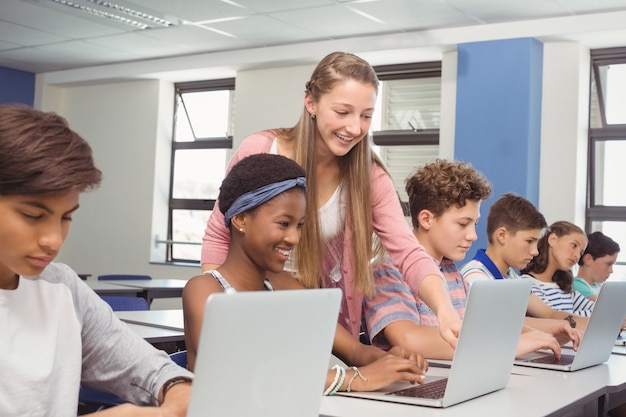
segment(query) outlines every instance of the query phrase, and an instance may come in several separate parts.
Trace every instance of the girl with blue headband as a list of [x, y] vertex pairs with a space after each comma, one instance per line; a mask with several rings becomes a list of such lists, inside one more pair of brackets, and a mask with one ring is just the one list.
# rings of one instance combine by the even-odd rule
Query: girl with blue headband
[[[257, 154], [247, 157], [234, 165], [222, 183], [218, 200], [220, 210], [225, 213], [224, 222], [231, 235], [227, 257], [221, 265], [189, 280], [183, 292], [183, 307], [185, 319], [185, 339], [188, 355], [188, 366], [190, 370], [194, 368], [206, 298], [213, 292], [261, 291], [305, 288], [293, 277], [280, 274], [292, 251], [299, 242], [306, 211], [306, 190], [305, 171], [295, 162], [289, 158], [273, 154]], [[329, 371], [326, 385], [328, 393], [349, 389], [354, 390], [374, 390], [400, 380], [422, 382], [427, 363], [420, 355], [397, 348], [392, 355], [372, 346], [360, 344], [342, 326], [338, 326], [332, 352], [345, 362], [353, 366], [349, 368], [338, 366]]]

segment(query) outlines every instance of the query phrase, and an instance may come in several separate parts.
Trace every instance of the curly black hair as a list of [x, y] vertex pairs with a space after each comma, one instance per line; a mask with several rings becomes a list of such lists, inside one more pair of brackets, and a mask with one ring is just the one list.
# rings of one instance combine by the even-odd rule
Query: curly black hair
[[264, 186], [282, 181], [299, 177], [305, 177], [305, 172], [303, 168], [294, 161], [286, 157], [274, 154], [255, 154], [244, 158], [234, 165], [221, 184], [219, 198], [219, 208], [222, 213], [226, 213], [235, 200], [242, 195], [248, 192], [256, 190]]

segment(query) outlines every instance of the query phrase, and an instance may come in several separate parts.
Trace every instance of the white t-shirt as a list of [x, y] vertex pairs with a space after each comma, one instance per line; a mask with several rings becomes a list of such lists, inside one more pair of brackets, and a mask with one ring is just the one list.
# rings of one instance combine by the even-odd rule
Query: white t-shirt
[[48, 416], [53, 417], [75, 416], [77, 411], [79, 384], [110, 391], [136, 404], [157, 405], [156, 399], [164, 381], [179, 375], [192, 376], [189, 372], [175, 365], [164, 352], [156, 349], [138, 336], [116, 317], [107, 303], [96, 294], [65, 264], [51, 263], [39, 277], [20, 277], [17, 290], [0, 290], [0, 417]]

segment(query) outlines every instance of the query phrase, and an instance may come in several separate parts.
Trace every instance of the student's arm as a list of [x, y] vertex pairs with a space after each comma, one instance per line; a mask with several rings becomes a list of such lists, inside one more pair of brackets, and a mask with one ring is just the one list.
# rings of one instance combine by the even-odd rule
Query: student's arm
[[199, 275], [190, 279], [185, 286], [183, 290], [182, 298], [184, 321], [185, 344], [186, 344], [188, 363], [188, 369], [193, 372], [195, 365], [197, 351], [206, 302], [209, 295], [215, 292], [221, 292], [222, 289], [218, 282], [209, 275]]
[[[337, 325], [333, 349], [333, 354], [346, 363], [358, 367], [361, 373], [367, 380], [356, 377], [350, 390], [361, 391], [369, 391], [381, 388], [394, 382], [405, 381], [422, 383], [429, 364], [421, 355], [397, 348], [388, 353], [374, 346], [361, 344], [342, 325]], [[328, 370], [326, 388], [334, 381], [335, 370]], [[346, 390], [348, 381], [354, 374], [354, 370], [347, 370], [346, 381], [339, 390]]]
[[425, 358], [430, 359], [451, 360], [455, 350], [440, 336], [439, 328], [419, 325], [414, 322], [407, 320], [401, 320], [393, 322], [386, 326], [383, 332], [388, 342], [393, 346], [399, 346], [411, 351], [420, 352]]
[[455, 349], [461, 326], [461, 319], [452, 304], [445, 283], [440, 275], [432, 275], [425, 278], [419, 287], [418, 295], [433, 311], [436, 315], [439, 322], [439, 331], [442, 338]]
[[[541, 318], [564, 319], [571, 314], [569, 313], [555, 310], [545, 303], [535, 294], [530, 294], [527, 310], [527, 315], [532, 317]], [[573, 316], [577, 324], [576, 328], [584, 331], [588, 322], [588, 317]]]
[[159, 407], [151, 407], [139, 406], [128, 403], [102, 410], [85, 416], [98, 417], [185, 417], [187, 413], [187, 407], [191, 391], [191, 384], [178, 384], [170, 389], [164, 403]]
[[555, 358], [559, 359], [561, 355], [561, 351], [559, 343], [555, 337], [550, 334], [538, 330], [530, 329], [526, 329], [522, 334], [519, 340], [516, 355], [517, 356], [529, 353], [541, 349], [547, 349], [553, 351]]
[[447, 287], [435, 262], [416, 239], [403, 214], [397, 194], [390, 176], [379, 166], [375, 164], [371, 174], [372, 186], [373, 224], [375, 231], [383, 246], [392, 259], [394, 265], [401, 273], [403, 278], [414, 292], [430, 307], [436, 315], [440, 325], [439, 329], [442, 336], [452, 347], [456, 346], [458, 336], [461, 326], [461, 320], [453, 307], [447, 292]]
[[557, 319], [549, 319], [526, 317], [524, 321], [525, 325], [523, 331], [534, 329], [550, 334], [556, 338], [561, 346], [571, 341], [573, 345], [573, 349], [577, 351], [583, 332], [579, 329], [571, 327], [568, 321]]

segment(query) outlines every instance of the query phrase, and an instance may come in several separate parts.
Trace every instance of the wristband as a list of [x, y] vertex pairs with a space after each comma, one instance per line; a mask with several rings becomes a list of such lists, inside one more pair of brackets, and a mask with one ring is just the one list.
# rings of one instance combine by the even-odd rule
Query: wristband
[[165, 398], [165, 397], [168, 391], [174, 386], [178, 384], [185, 383], [191, 384], [193, 381], [193, 379], [189, 377], [182, 376], [178, 376], [170, 379], [165, 382], [162, 387], [162, 397], [164, 402]]
[[571, 328], [576, 328], [577, 323], [576, 322], [574, 319], [573, 314], [572, 316], [571, 314], [564, 318], [564, 320], [568, 321]]

